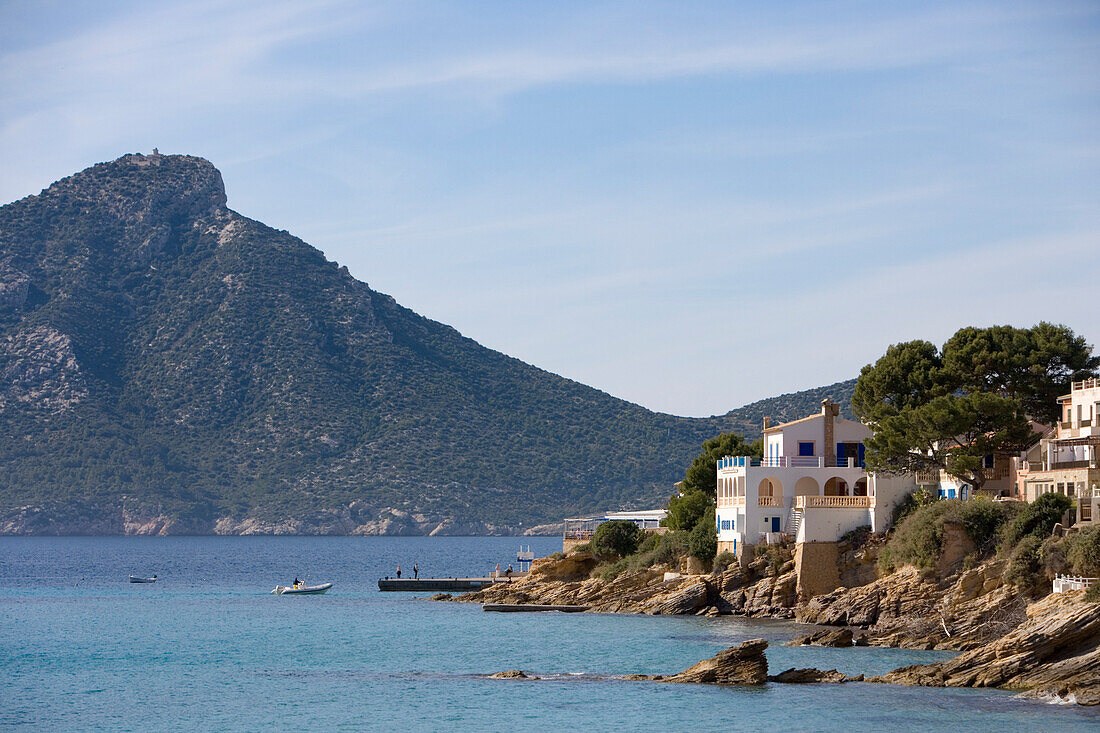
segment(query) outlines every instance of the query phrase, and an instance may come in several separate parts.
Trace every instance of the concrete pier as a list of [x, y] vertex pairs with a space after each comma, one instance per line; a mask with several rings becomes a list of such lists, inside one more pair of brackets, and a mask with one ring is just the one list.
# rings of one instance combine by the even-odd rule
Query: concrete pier
[[482, 606], [483, 611], [490, 612], [544, 612], [555, 611], [569, 613], [582, 612], [587, 610], [589, 606], [571, 605], [556, 605], [522, 604], [486, 603]]
[[[378, 586], [380, 591], [396, 591], [407, 592], [430, 591], [476, 591], [497, 583], [505, 583], [510, 582], [503, 576], [495, 579], [490, 577], [466, 578], [451, 578], [397, 579], [391, 578], [379, 579]], [[515, 572], [512, 579], [518, 579], [521, 575]]]

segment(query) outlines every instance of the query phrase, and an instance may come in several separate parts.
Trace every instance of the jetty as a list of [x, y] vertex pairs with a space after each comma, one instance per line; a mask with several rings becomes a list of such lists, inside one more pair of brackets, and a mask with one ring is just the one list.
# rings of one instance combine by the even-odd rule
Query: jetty
[[486, 612], [546, 612], [555, 611], [567, 613], [585, 612], [590, 607], [581, 605], [550, 605], [528, 604], [486, 603], [482, 605], [482, 610]]
[[[378, 579], [378, 587], [380, 591], [416, 592], [425, 591], [477, 591], [498, 583], [506, 583], [510, 581], [502, 575], [497, 577], [439, 578], [410, 579], [406, 578], [397, 579], [393, 578]], [[523, 576], [519, 573], [514, 573], [511, 579], [516, 580]]]

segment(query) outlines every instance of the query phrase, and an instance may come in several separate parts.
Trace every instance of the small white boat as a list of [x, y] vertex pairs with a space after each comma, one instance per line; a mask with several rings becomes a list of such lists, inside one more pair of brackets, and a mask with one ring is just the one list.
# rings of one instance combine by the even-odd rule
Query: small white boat
[[129, 583], [155, 583], [158, 579], [155, 574], [150, 577], [143, 577], [131, 575], [129, 577]]
[[277, 595], [306, 594], [323, 594], [329, 590], [334, 584], [330, 582], [314, 586], [308, 586], [304, 584], [299, 584], [296, 586], [287, 586], [277, 585], [271, 593]]

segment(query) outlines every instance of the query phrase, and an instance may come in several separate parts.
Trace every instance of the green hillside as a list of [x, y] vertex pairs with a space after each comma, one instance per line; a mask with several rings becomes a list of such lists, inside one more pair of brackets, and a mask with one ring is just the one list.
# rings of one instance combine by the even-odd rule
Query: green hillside
[[734, 427], [754, 436], [765, 413], [780, 421], [814, 412], [825, 395], [847, 404], [853, 382], [767, 400], [715, 418], [695, 419], [658, 414], [482, 347], [448, 326], [423, 318], [370, 288], [299, 239], [228, 210], [220, 175], [208, 161], [193, 157], [132, 155], [87, 169], [0, 211], [0, 533], [296, 532], [313, 533], [507, 533], [580, 512], [655, 505], [665, 499], [704, 439]]

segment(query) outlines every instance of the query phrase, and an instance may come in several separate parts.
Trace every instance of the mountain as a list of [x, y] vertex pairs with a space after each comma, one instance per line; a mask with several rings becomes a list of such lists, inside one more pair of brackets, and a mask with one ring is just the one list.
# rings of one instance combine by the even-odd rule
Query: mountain
[[359, 281], [301, 240], [230, 211], [219, 171], [199, 157], [134, 154], [94, 166], [0, 210], [0, 534], [247, 533], [508, 533], [582, 512], [661, 505], [705, 438], [735, 428], [755, 437], [763, 414], [781, 420], [814, 412], [825, 395], [846, 404], [853, 382], [766, 400], [717, 417], [694, 419], [656, 413], [480, 346], [446, 325], [421, 317]]

